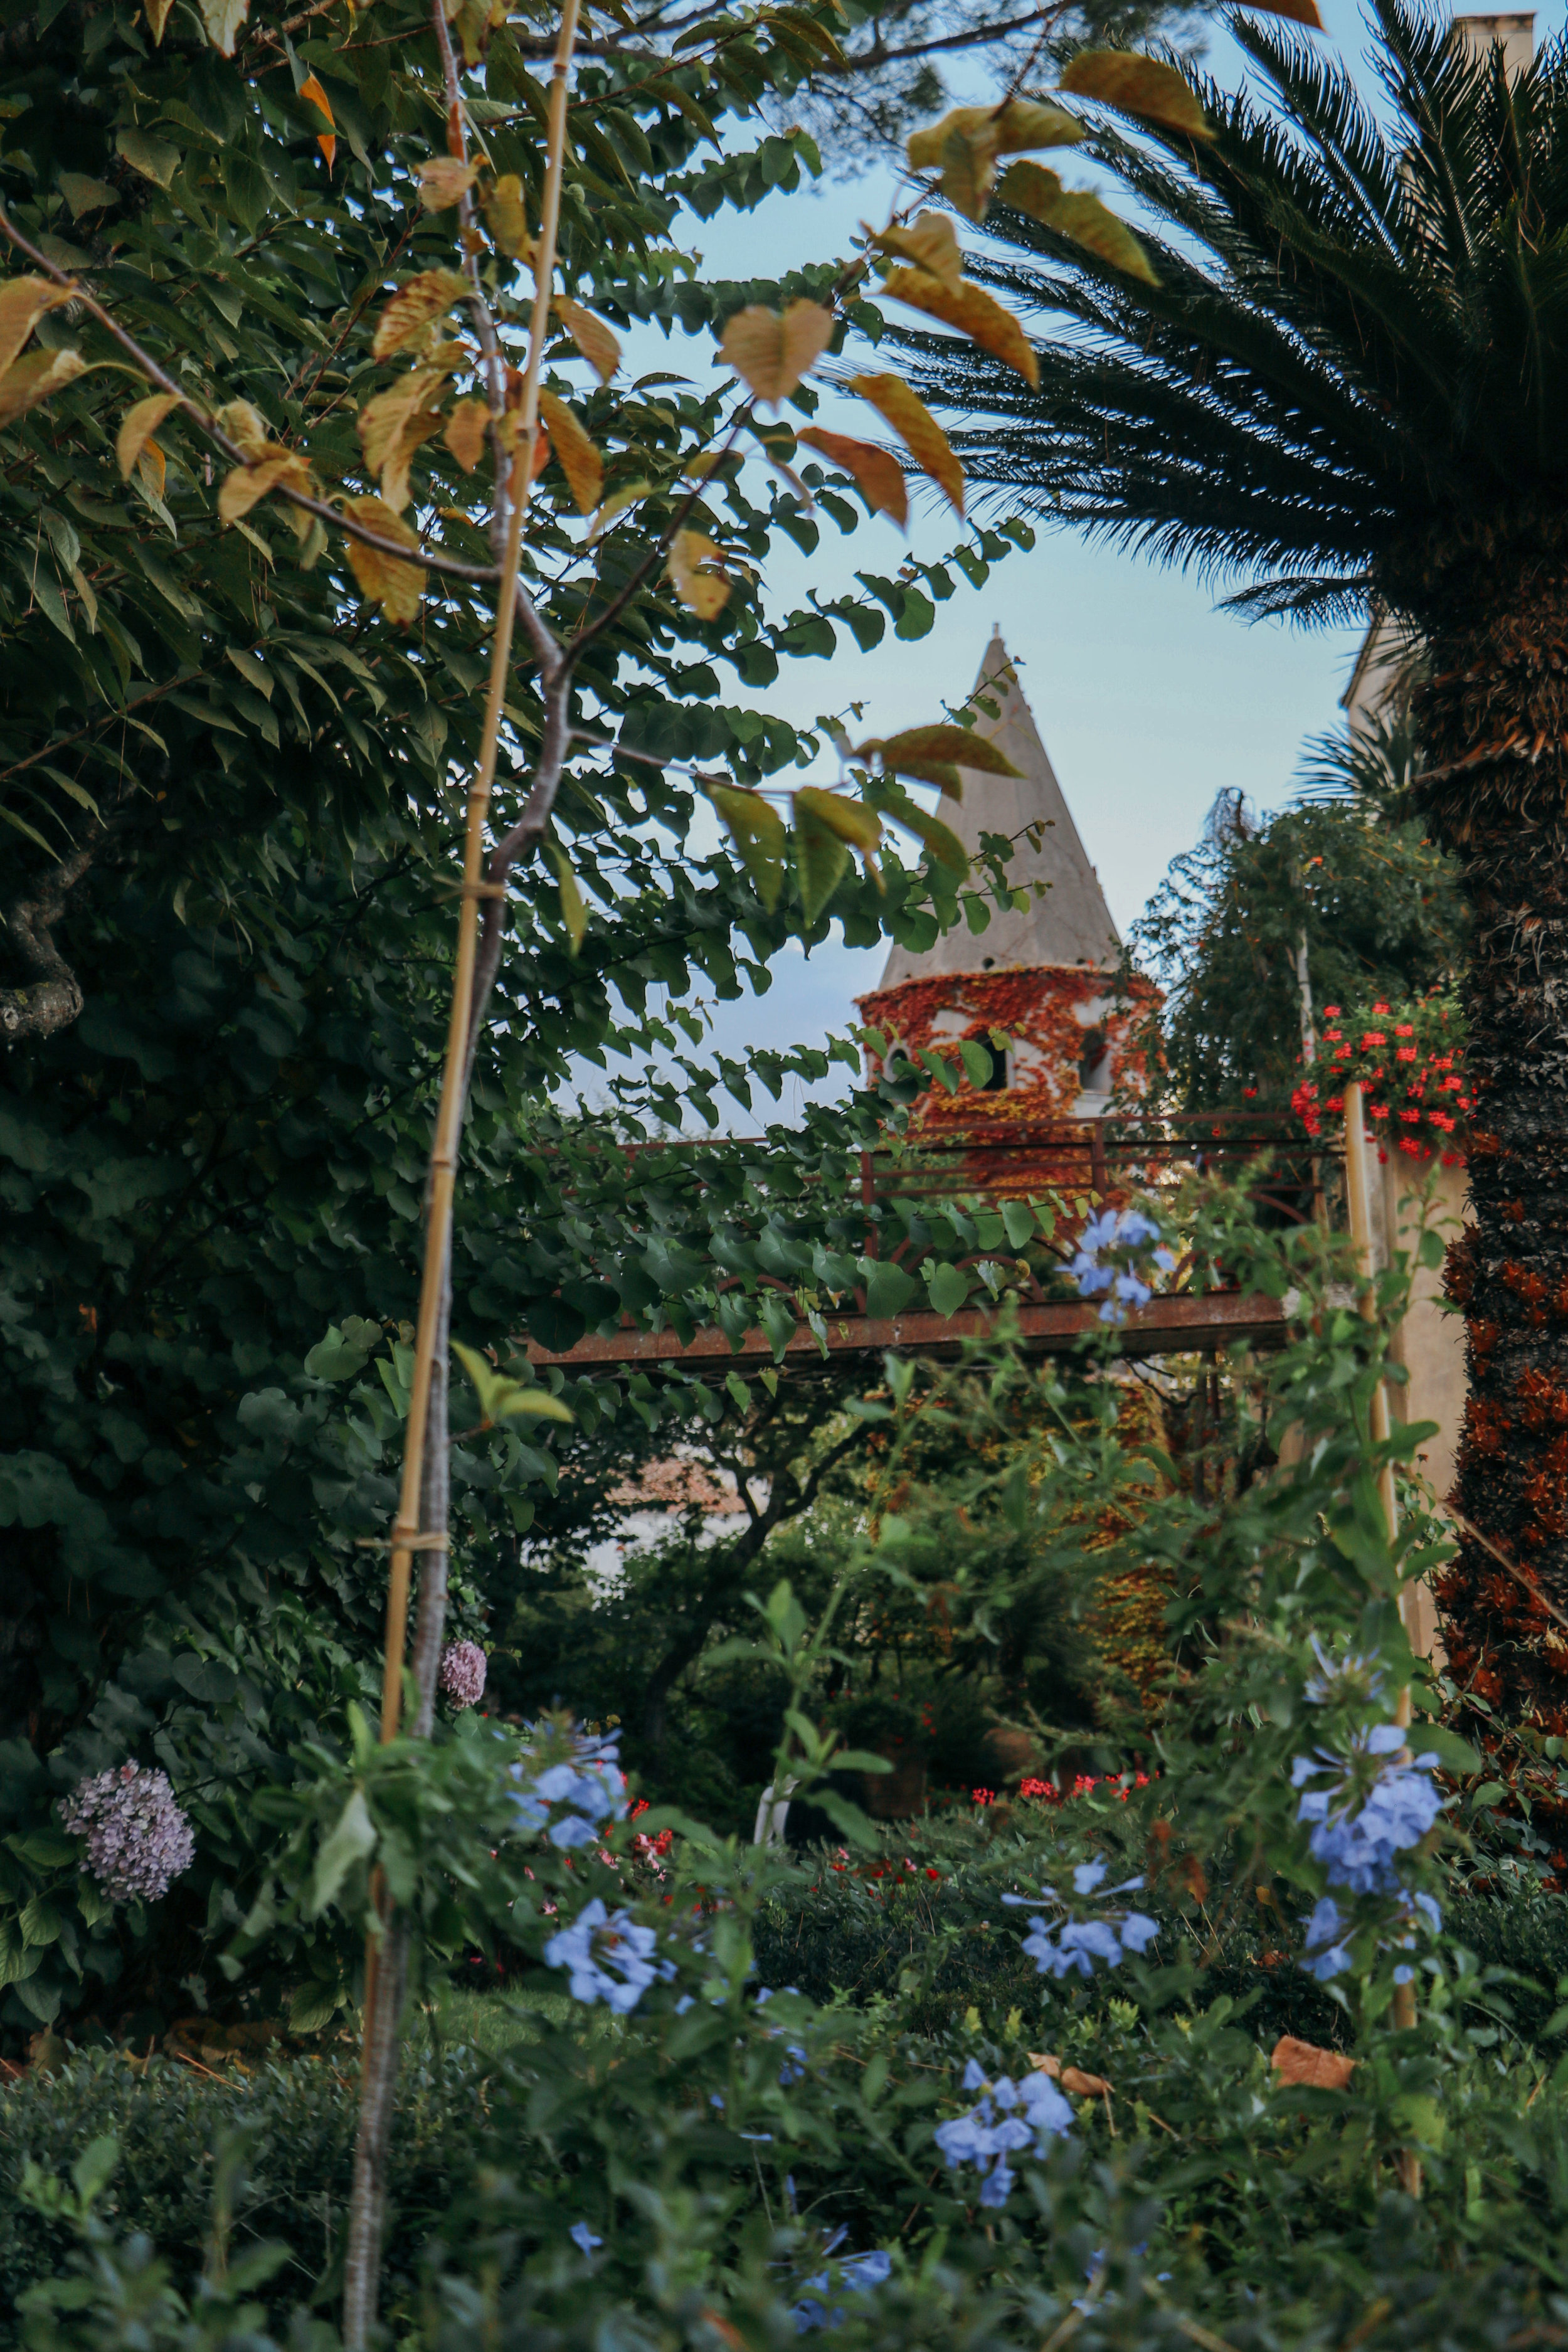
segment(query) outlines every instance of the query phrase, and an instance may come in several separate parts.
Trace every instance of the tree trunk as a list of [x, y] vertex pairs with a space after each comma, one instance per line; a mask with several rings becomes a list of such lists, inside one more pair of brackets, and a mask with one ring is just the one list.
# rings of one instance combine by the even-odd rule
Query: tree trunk
[[1422, 793], [1440, 835], [1460, 857], [1475, 929], [1464, 991], [1469, 1034], [1465, 1069], [1472, 1106], [1468, 1169], [1474, 1224], [1449, 1249], [1447, 1292], [1465, 1313], [1468, 1391], [1454, 1496], [1462, 1513], [1521, 1573], [1512, 1575], [1470, 1537], [1437, 1581], [1445, 1640], [1455, 1677], [1504, 1717], [1568, 1734], [1568, 1637], [1543, 1602], [1568, 1612], [1568, 550], [1552, 545], [1546, 531], [1522, 556], [1479, 534], [1426, 635], [1432, 669], [1415, 707], [1426, 764]]

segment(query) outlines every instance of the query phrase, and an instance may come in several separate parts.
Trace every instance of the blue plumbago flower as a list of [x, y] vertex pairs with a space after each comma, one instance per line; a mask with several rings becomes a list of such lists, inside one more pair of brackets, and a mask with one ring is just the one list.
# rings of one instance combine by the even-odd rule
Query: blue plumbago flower
[[626, 1811], [626, 1782], [618, 1764], [618, 1752], [615, 1740], [574, 1734], [574, 1756], [541, 1770], [527, 1752], [512, 1769], [520, 1788], [513, 1802], [519, 1826], [531, 1832], [545, 1831], [551, 1843], [561, 1850], [572, 1850], [594, 1841], [608, 1820], [623, 1818]]
[[1105, 1877], [1108, 1866], [1102, 1859], [1076, 1865], [1072, 1873], [1074, 1891], [1080, 1895], [1093, 1892]]
[[574, 2225], [569, 2233], [584, 2256], [589, 2256], [604, 2242], [602, 2238], [593, 2233], [584, 2221]]
[[807, 2070], [807, 2053], [802, 2045], [791, 2044], [786, 2046], [786, 2062], [779, 2070], [778, 2080], [781, 2086], [786, 2089], [804, 2078]]
[[[1353, 1923], [1343, 1914], [1332, 1896], [1325, 1896], [1317, 1903], [1306, 1927], [1304, 1969], [1321, 1982], [1331, 1981], [1353, 1967], [1349, 1943]], [[1426, 1893], [1399, 1889], [1405, 1916], [1394, 1923], [1395, 1931], [1392, 1937], [1379, 1937], [1379, 1948], [1410, 1948], [1415, 1942], [1415, 1923], [1417, 1914], [1436, 1934], [1441, 1928], [1441, 1911], [1433, 1898]], [[1412, 1981], [1415, 1970], [1403, 1962], [1393, 1973], [1396, 1984]]]
[[1308, 1679], [1303, 1695], [1311, 1704], [1323, 1705], [1381, 1700], [1385, 1685], [1384, 1674], [1375, 1661], [1356, 1651], [1347, 1650], [1338, 1657], [1331, 1657], [1315, 1633], [1311, 1637], [1311, 1646], [1318, 1664], [1318, 1672]]
[[556, 1933], [544, 1945], [542, 1956], [546, 1967], [569, 1969], [572, 1997], [590, 2005], [603, 1999], [617, 2014], [629, 2014], [649, 1985], [674, 1974], [673, 1963], [654, 1961], [657, 1940], [654, 1929], [633, 1923], [625, 1909], [609, 1915], [602, 1899], [594, 1898], [569, 1927]]
[[[840, 2326], [847, 2315], [842, 2305], [831, 2305], [823, 2299], [832, 2291], [829, 2271], [824, 2271], [805, 2282], [809, 2296], [793, 2308], [797, 2334]], [[841, 2258], [837, 2264], [839, 2290], [863, 2294], [886, 2281], [891, 2271], [891, 2255], [884, 2250], [876, 2250], [867, 2253]], [[840, 2231], [829, 2243], [829, 2252], [844, 2234]]]
[[[1413, 1759], [1404, 1754], [1408, 1734], [1396, 1725], [1373, 1727], [1353, 1743], [1348, 1758], [1322, 1750], [1293, 1759], [1292, 1786], [1303, 1790], [1297, 1820], [1312, 1822], [1310, 1850], [1325, 1866], [1329, 1883], [1360, 1894], [1386, 1894], [1395, 1886], [1394, 1856], [1419, 1843], [1444, 1809], [1444, 1801], [1430, 1776], [1439, 1759], [1433, 1752]], [[1307, 1781], [1327, 1779], [1325, 1787], [1305, 1788]]]
[[[1097, 1959], [1115, 1968], [1128, 1953], [1140, 1957], [1159, 1932], [1158, 1923], [1142, 1913], [1110, 1914], [1087, 1921], [1053, 1922], [1037, 1916], [1022, 1948], [1036, 1959], [1037, 1972], [1062, 1979], [1074, 1969], [1087, 1978], [1093, 1974]], [[1108, 1864], [1099, 1858], [1075, 1866], [1072, 1874], [1074, 1892], [1080, 1896], [1097, 1892], [1107, 1873]], [[1007, 1906], [1043, 1912], [1046, 1906], [1058, 1906], [1060, 1898], [1049, 1891], [1037, 1897], [1004, 1894], [1000, 1899]], [[1143, 1885], [1143, 1877], [1138, 1875], [1105, 1891], [1111, 1895], [1124, 1895]]]
[[[1105, 1265], [1102, 1261], [1105, 1251], [1147, 1251], [1147, 1244], [1159, 1242], [1158, 1228], [1137, 1210], [1106, 1211], [1088, 1222], [1080, 1234], [1079, 1247], [1069, 1269], [1083, 1297], [1104, 1297], [1099, 1318], [1106, 1323], [1124, 1321], [1127, 1305], [1145, 1305], [1152, 1294], [1151, 1285], [1135, 1271]], [[1173, 1254], [1164, 1246], [1156, 1246], [1144, 1261], [1167, 1272], [1175, 1265]]]
[[984, 2176], [979, 2201], [989, 2208], [1003, 2205], [1016, 2182], [1006, 2156], [1033, 2146], [1037, 2155], [1043, 2156], [1048, 2140], [1069, 2130], [1073, 2117], [1069, 2102], [1043, 2074], [1032, 2074], [1016, 2084], [1005, 2076], [990, 2085], [974, 2061], [971, 2061], [962, 2080], [965, 2090], [982, 2089], [984, 2095], [971, 2111], [938, 2126], [934, 2137], [949, 2169], [973, 2163]]

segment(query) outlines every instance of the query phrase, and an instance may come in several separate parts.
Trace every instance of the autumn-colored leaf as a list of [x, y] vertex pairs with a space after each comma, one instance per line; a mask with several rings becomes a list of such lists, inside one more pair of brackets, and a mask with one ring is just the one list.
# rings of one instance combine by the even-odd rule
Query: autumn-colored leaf
[[922, 268], [942, 282], [956, 289], [962, 278], [963, 257], [952, 224], [945, 215], [923, 211], [912, 224], [901, 226], [895, 224], [873, 234], [871, 241], [879, 250]]
[[797, 814], [803, 807], [859, 855], [868, 866], [881, 842], [882, 827], [879, 814], [864, 803], [826, 790], [805, 786], [793, 794]]
[[1086, 134], [1084, 125], [1074, 116], [1055, 106], [1037, 101], [1014, 100], [1002, 109], [997, 119], [997, 152], [1004, 155], [1022, 153], [1040, 148], [1079, 143]]
[[881, 290], [887, 296], [943, 320], [1023, 375], [1032, 387], [1038, 384], [1038, 362], [1016, 316], [986, 292], [966, 280], [953, 290], [922, 271], [898, 268], [888, 275]]
[[721, 358], [757, 397], [777, 406], [799, 383], [829, 343], [836, 325], [832, 313], [819, 303], [798, 299], [781, 315], [758, 305], [749, 305], [729, 320], [720, 345]]
[[473, 184], [478, 175], [479, 164], [447, 156], [437, 156], [420, 164], [419, 174], [422, 200], [426, 210], [438, 211], [453, 206]]
[[248, 0], [198, 0], [200, 14], [210, 42], [225, 57], [234, 56], [239, 31], [248, 16]]
[[4, 373], [21, 352], [39, 318], [49, 310], [70, 299], [75, 288], [61, 288], [36, 276], [23, 275], [0, 282], [0, 373]]
[[311, 72], [299, 87], [298, 96], [317, 108], [329, 127], [326, 132], [317, 133], [317, 143], [325, 159], [330, 173], [333, 168], [336, 150], [335, 120], [327, 94], [316, 75]]
[[157, 440], [148, 438], [138, 455], [136, 468], [139, 478], [151, 495], [161, 501], [163, 496], [166, 481], [166, 458]]
[[1079, 243], [1114, 268], [1152, 285], [1159, 282], [1149, 258], [1129, 226], [1089, 191], [1068, 191], [1055, 172], [1030, 162], [1011, 165], [997, 186], [998, 200]]
[[815, 426], [799, 431], [797, 441], [816, 450], [843, 470], [850, 474], [872, 509], [887, 514], [902, 530], [908, 526], [908, 496], [903, 469], [892, 453], [879, 446]]
[[374, 359], [383, 361], [417, 340], [431, 322], [446, 314], [468, 291], [463, 278], [454, 271], [443, 268], [422, 272], [400, 285], [385, 303], [379, 317], [372, 348]]
[[959, 121], [956, 113], [970, 114], [973, 110], [959, 110], [949, 121], [949, 127], [942, 147], [940, 186], [944, 199], [971, 222], [979, 223], [984, 217], [995, 177], [999, 144], [996, 120], [994, 110], [982, 110], [978, 122]]
[[849, 388], [870, 404], [900, 437], [921, 470], [936, 482], [959, 515], [963, 514], [964, 485], [962, 467], [944, 433], [917, 394], [896, 374], [859, 374], [850, 379]]
[[216, 411], [216, 422], [247, 461], [254, 461], [270, 454], [271, 445], [266, 421], [251, 403], [244, 400], [236, 400], [226, 404]]
[[473, 398], [458, 403], [448, 416], [442, 437], [445, 445], [465, 472], [473, 472], [483, 453], [489, 430], [489, 414], [486, 401]]
[[410, 493], [409, 477], [412, 461], [419, 447], [441, 431], [442, 416], [439, 407], [430, 406], [418, 411], [407, 419], [396, 440], [385, 453], [379, 475], [380, 494], [385, 503], [399, 512], [407, 503]]
[[587, 927], [587, 910], [569, 859], [559, 845], [553, 842], [545, 842], [545, 856], [556, 872], [561, 904], [562, 917], [574, 957], [580, 951]]
[[1113, 2087], [1105, 2077], [1070, 2066], [1066, 2066], [1060, 2069], [1059, 2079], [1063, 2090], [1074, 2095], [1098, 2097], [1109, 2095]]
[[1358, 2061], [1286, 2034], [1277, 2043], [1270, 2056], [1270, 2065], [1284, 2083], [1332, 2090], [1347, 2088]]
[[1194, 89], [1175, 68], [1158, 59], [1131, 52], [1084, 51], [1075, 57], [1062, 75], [1060, 87], [1072, 95], [1093, 99], [1122, 111], [1198, 139], [1215, 136]]
[[907, 143], [907, 157], [911, 169], [932, 170], [941, 166], [947, 140], [955, 131], [970, 136], [982, 124], [994, 117], [997, 110], [991, 107], [967, 106], [952, 110], [935, 124], [924, 127], [910, 135]]
[[305, 457], [297, 451], [276, 449], [259, 459], [233, 469], [225, 479], [218, 496], [218, 518], [226, 526], [235, 524], [273, 488], [282, 483], [305, 491], [311, 487], [310, 468]]
[[681, 602], [703, 622], [715, 619], [728, 600], [730, 590], [728, 581], [722, 577], [722, 556], [712, 541], [696, 530], [685, 530], [676, 532], [668, 558], [668, 573]]
[[1062, 2071], [1060, 2059], [1054, 2053], [1026, 2053], [1032, 2067], [1052, 2079], [1058, 2079]]
[[513, 173], [496, 179], [482, 199], [481, 209], [497, 249], [510, 257], [526, 259], [532, 254], [534, 242], [529, 231], [521, 177]]
[[998, 108], [963, 107], [953, 109], [937, 123], [914, 134], [908, 142], [908, 157], [912, 169], [940, 169], [942, 194], [959, 211], [974, 222], [983, 220], [993, 192], [998, 157], [1042, 147], [1074, 143], [1084, 136], [1082, 125], [1062, 110], [1039, 102], [1014, 100]]
[[539, 393], [539, 409], [556, 457], [561, 465], [580, 513], [587, 517], [595, 510], [603, 494], [604, 463], [594, 443], [570, 407], [549, 391], [542, 388]]
[[949, 762], [978, 772], [1016, 777], [1021, 772], [992, 741], [978, 733], [953, 723], [933, 723], [908, 730], [888, 739], [872, 739], [858, 748], [857, 757], [879, 756], [886, 771], [918, 774], [933, 761]]
[[122, 479], [128, 479], [146, 443], [166, 416], [178, 404], [175, 395], [159, 394], [148, 396], [133, 404], [122, 421], [116, 441], [116, 458]]
[[[417, 617], [423, 592], [423, 570], [352, 538], [345, 542], [348, 559], [363, 594], [370, 602], [379, 604], [388, 620], [407, 625]], [[418, 545], [417, 534], [378, 498], [362, 497], [343, 500], [344, 514], [383, 538], [415, 550]]]
[[88, 364], [75, 350], [37, 350], [14, 360], [0, 377], [0, 426], [6, 426], [83, 373]]
[[595, 315], [574, 300], [557, 296], [552, 302], [552, 310], [583, 357], [593, 365], [602, 383], [608, 383], [619, 367], [622, 349], [615, 333]]
[[174, 0], [144, 0], [144, 13], [156, 47], [161, 45], [168, 17], [174, 5]]
[[1324, 29], [1323, 22], [1313, 0], [1245, 0], [1248, 13], [1268, 14], [1302, 24], [1311, 29], [1321, 31]]
[[639, 479], [621, 486], [606, 498], [594, 519], [588, 536], [589, 543], [600, 536], [608, 524], [619, 515], [651, 495], [653, 485]]
[[765, 908], [771, 912], [777, 904], [784, 878], [787, 830], [778, 811], [758, 793], [700, 780], [702, 789], [722, 821]]
[[416, 368], [367, 403], [356, 420], [356, 430], [363, 445], [366, 467], [373, 473], [380, 474], [413, 417], [429, 408], [444, 380], [443, 372], [434, 368]]

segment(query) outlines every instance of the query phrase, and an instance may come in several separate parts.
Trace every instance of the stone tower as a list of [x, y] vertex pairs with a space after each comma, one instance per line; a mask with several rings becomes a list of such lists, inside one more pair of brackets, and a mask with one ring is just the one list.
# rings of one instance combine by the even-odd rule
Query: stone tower
[[974, 893], [990, 916], [980, 932], [962, 921], [920, 954], [894, 945], [878, 989], [858, 1000], [863, 1019], [887, 1038], [889, 1062], [934, 1049], [961, 1067], [955, 1047], [962, 1039], [1010, 1041], [994, 1058], [991, 1083], [979, 1089], [963, 1075], [956, 1095], [933, 1087], [921, 1098], [919, 1125], [964, 1129], [1091, 1119], [1103, 1116], [1115, 1092], [1138, 1086], [1142, 1064], [1134, 1035], [1154, 991], [1136, 977], [1118, 991], [1121, 948], [1114, 925], [998, 628], [987, 647], [976, 683], [976, 702], [995, 711], [980, 717], [975, 732], [995, 745], [1019, 772], [1015, 778], [962, 769], [963, 799], [943, 794], [937, 814], [973, 854], [984, 834], [1005, 835], [1016, 843], [1007, 873], [1015, 905], [998, 909], [987, 877]]

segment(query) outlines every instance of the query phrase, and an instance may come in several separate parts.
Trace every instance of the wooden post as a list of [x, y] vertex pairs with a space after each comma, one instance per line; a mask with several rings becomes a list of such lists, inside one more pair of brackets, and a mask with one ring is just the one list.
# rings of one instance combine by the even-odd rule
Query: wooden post
[[[1363, 1089], [1358, 1080], [1347, 1083], [1344, 1097], [1346, 1173], [1350, 1224], [1359, 1270], [1370, 1285], [1373, 1270], [1370, 1153], [1363, 1121]], [[1391, 1549], [1398, 1533], [1397, 1507], [1393, 1465], [1385, 1460], [1379, 1473], [1379, 1488]], [[1385, 1444], [1392, 1433], [1386, 1386], [1380, 1378], [1373, 1396], [1369, 1430], [1373, 1444]], [[1417, 2021], [1414, 1984], [1402, 1984], [1394, 1988], [1393, 2013], [1397, 2030], [1411, 2031]], [[1411, 2150], [1402, 2150], [1397, 2160], [1401, 2183], [1413, 2197], [1421, 2194], [1422, 2178], [1419, 2159]], [[1409, 1726], [1412, 1715], [1411, 1694], [1408, 1685], [1398, 1695], [1394, 1721], [1402, 1727]], [[1406, 1591], [1400, 1591], [1400, 1615], [1408, 1637], [1414, 1633]], [[1375, 1321], [1375, 1306], [1369, 1287], [1362, 1296], [1361, 1311], [1367, 1322]]]

